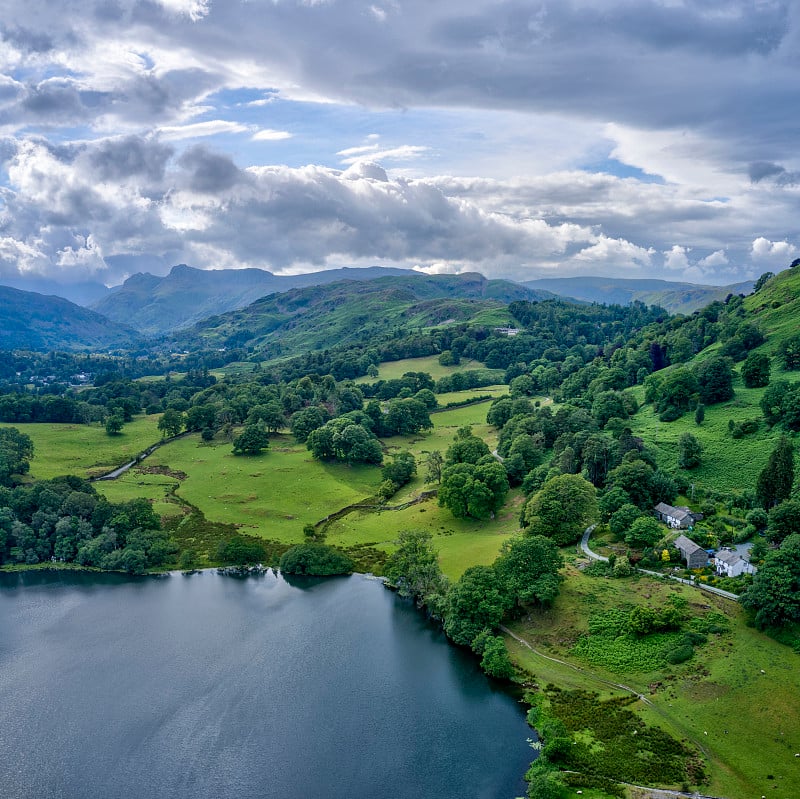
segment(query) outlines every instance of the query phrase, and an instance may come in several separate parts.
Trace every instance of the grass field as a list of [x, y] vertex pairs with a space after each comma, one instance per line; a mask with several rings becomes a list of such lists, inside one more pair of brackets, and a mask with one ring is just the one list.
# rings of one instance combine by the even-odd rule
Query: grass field
[[178, 515], [184, 512], [179, 504], [168, 499], [170, 492], [180, 484], [178, 479], [166, 475], [145, 473], [135, 470], [131, 470], [115, 480], [109, 481], [100, 481], [94, 484], [99, 493], [105, 496], [112, 502], [124, 502], [137, 498], [145, 498], [151, 501], [155, 512], [161, 517]]
[[[800, 749], [800, 672], [797, 654], [744, 624], [743, 610], [735, 603], [704, 594], [690, 588], [644, 577], [620, 581], [590, 578], [570, 565], [567, 569], [567, 580], [552, 610], [535, 611], [527, 618], [509, 626], [543, 654], [569, 661], [585, 671], [581, 672], [538, 656], [509, 637], [506, 641], [514, 659], [535, 675], [537, 683], [598, 691], [602, 696], [619, 695], [620, 691], [598, 681], [603, 680], [625, 684], [649, 697], [652, 706], [639, 702], [634, 706], [646, 722], [664, 727], [677, 737], [694, 742], [707, 756], [711, 785], [702, 792], [731, 799], [746, 799], [752, 796], [796, 797], [800, 776], [800, 758], [793, 757]], [[648, 672], [615, 672], [576, 658], [571, 651], [579, 635], [586, 632], [589, 615], [630, 603], [659, 607], [673, 594], [685, 596], [696, 615], [712, 610], [726, 615], [731, 631], [720, 636], [710, 635], [708, 644], [697, 648], [693, 659], [681, 665], [664, 667]]]
[[281, 541], [302, 542], [304, 525], [316, 522], [332, 512], [375, 493], [380, 480], [380, 471], [373, 467], [324, 464], [314, 460], [303, 445], [298, 445], [289, 436], [274, 436], [269, 450], [258, 456], [233, 456], [229, 442], [202, 443], [198, 435], [191, 435], [158, 450], [146, 462], [148, 467], [162, 467], [188, 475], [181, 482], [176, 494], [201, 510], [210, 521], [238, 524], [247, 533]]
[[108, 471], [130, 460], [143, 450], [161, 439], [161, 432], [156, 428], [160, 415], [138, 416], [131, 422], [126, 424], [119, 435], [109, 436], [102, 425], [58, 424], [29, 423], [25, 424], [0, 424], [4, 427], [15, 427], [32, 439], [34, 446], [34, 457], [31, 462], [30, 475], [37, 479], [49, 479], [60, 475], [71, 474], [87, 477]]
[[[759, 403], [765, 389], [747, 389], [738, 376], [734, 381], [735, 396], [729, 402], [706, 406], [704, 423], [695, 425], [694, 414], [690, 412], [674, 422], [660, 422], [651, 405], [645, 405], [631, 420], [631, 427], [634, 433], [655, 449], [659, 465], [671, 469], [677, 468], [678, 441], [682, 433], [689, 432], [700, 441], [704, 449], [701, 465], [687, 473], [698, 486], [724, 491], [737, 490], [754, 487], [758, 476], [783, 431], [780, 425], [770, 430], [762, 420], [758, 432], [734, 440], [728, 430], [729, 420], [739, 421], [762, 417]], [[798, 379], [796, 374], [778, 372], [772, 379]], [[644, 398], [639, 388], [639, 399]]]
[[[406, 372], [424, 372], [430, 374], [434, 381], [460, 371], [486, 368], [479, 361], [465, 360], [456, 366], [442, 366], [439, 362], [438, 355], [381, 363], [378, 368], [378, 378], [365, 376], [355, 379], [355, 383], [370, 383], [380, 379], [387, 380], [401, 378]], [[502, 380], [502, 370], [498, 370], [501, 375]]]

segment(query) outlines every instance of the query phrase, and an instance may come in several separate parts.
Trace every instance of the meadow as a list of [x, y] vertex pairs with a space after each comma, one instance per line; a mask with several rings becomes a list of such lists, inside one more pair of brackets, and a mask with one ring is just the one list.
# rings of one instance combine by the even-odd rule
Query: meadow
[[161, 414], [135, 417], [132, 422], [125, 424], [121, 433], [111, 436], [107, 434], [103, 425], [28, 423], [0, 424], [4, 427], [15, 427], [30, 437], [34, 445], [34, 455], [30, 465], [30, 475], [36, 479], [50, 479], [59, 475], [73, 474], [83, 477], [95, 476], [106, 472], [132, 459], [143, 450], [160, 440], [162, 436], [157, 426]]
[[[720, 491], [740, 491], [745, 488], [754, 488], [758, 475], [766, 464], [770, 454], [784, 430], [779, 426], [770, 429], [763, 420], [759, 404], [764, 392], [764, 388], [745, 388], [740, 377], [734, 379], [734, 395], [733, 400], [705, 407], [705, 420], [698, 426], [694, 420], [694, 412], [689, 412], [674, 422], [661, 422], [651, 405], [644, 405], [630, 421], [632, 431], [654, 449], [659, 466], [672, 470], [677, 468], [679, 437], [687, 431], [700, 441], [704, 449], [700, 466], [688, 472], [689, 478], [699, 486]], [[746, 419], [760, 419], [758, 431], [738, 439], [733, 438], [728, 428], [729, 421], [739, 422]], [[772, 379], [798, 380], [797, 373], [785, 373], [774, 369]], [[642, 403], [644, 393], [641, 386], [633, 390]]]
[[[424, 372], [430, 374], [432, 378], [436, 380], [460, 371], [485, 368], [482, 363], [472, 360], [464, 360], [459, 365], [451, 366], [444, 366], [440, 364], [438, 355], [428, 356], [381, 363], [378, 367], [378, 377], [363, 376], [356, 379], [354, 383], [371, 383], [377, 380], [384, 380], [399, 379], [407, 372]], [[503, 370], [496, 370], [502, 379]]]
[[230, 441], [202, 442], [198, 434], [171, 443], [155, 452], [145, 463], [148, 469], [159, 468], [185, 474], [176, 490], [177, 495], [202, 511], [209, 521], [235, 524], [248, 534], [297, 544], [303, 540], [303, 526], [315, 523], [330, 513], [374, 494], [380, 482], [380, 471], [373, 467], [322, 463], [313, 459], [303, 444], [298, 446], [290, 436], [278, 435], [272, 437], [270, 449], [257, 456], [233, 456]]
[[[508, 636], [505, 641], [515, 661], [533, 674], [538, 685], [555, 684], [564, 689], [596, 690], [601, 697], [623, 696], [625, 691], [608, 683], [623, 684], [646, 696], [650, 704], [639, 702], [631, 706], [645, 722], [664, 728], [678, 738], [688, 740], [704, 753], [709, 765], [710, 784], [702, 793], [733, 798], [767, 795], [790, 797], [798, 782], [798, 759], [793, 755], [800, 750], [800, 716], [783, 710], [794, 705], [800, 686], [800, 673], [796, 662], [798, 655], [746, 624], [743, 610], [736, 603], [704, 594], [695, 589], [642, 576], [621, 580], [588, 577], [576, 569], [576, 558], [571, 552], [561, 593], [551, 609], [533, 611], [530, 616], [509, 625], [515, 634], [531, 644], [540, 655]], [[577, 641], [589, 631], [589, 617], [629, 605], [645, 604], [659, 609], [670, 596], [684, 596], [694, 617], [713, 612], [725, 616], [729, 630], [721, 635], [710, 634], [708, 643], [695, 649], [694, 658], [678, 666], [663, 665], [647, 670], [619, 665], [609, 667], [610, 657], [587, 659], [575, 655]], [[559, 664], [541, 655], [566, 661]], [[737, 724], [738, 719], [747, 719], [747, 724]]]

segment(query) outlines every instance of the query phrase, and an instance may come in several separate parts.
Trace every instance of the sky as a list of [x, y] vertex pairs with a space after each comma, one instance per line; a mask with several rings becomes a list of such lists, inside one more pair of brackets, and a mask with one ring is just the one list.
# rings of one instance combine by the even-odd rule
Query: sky
[[285, 0], [4, 0], [0, 28], [0, 281], [50, 279], [63, 284], [96, 281], [115, 286], [137, 270], [165, 274], [177, 262], [205, 269], [256, 267], [286, 275], [343, 266], [400, 266], [437, 274], [470, 271], [512, 279], [596, 275], [726, 284], [787, 267], [800, 253], [800, 3], [787, 0]]

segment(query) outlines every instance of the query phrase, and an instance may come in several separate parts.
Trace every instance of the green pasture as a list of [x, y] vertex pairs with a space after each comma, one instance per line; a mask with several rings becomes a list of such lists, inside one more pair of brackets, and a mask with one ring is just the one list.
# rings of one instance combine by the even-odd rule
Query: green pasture
[[485, 368], [483, 363], [473, 360], [465, 360], [456, 366], [442, 366], [439, 362], [439, 355], [428, 356], [381, 363], [378, 367], [378, 377], [361, 376], [353, 382], [360, 383], [370, 383], [380, 379], [387, 380], [401, 378], [406, 372], [424, 372], [430, 374], [432, 378], [436, 380], [454, 373], [461, 371]]
[[380, 471], [374, 467], [322, 463], [313, 459], [303, 444], [298, 446], [290, 436], [279, 435], [272, 438], [270, 449], [257, 456], [233, 456], [230, 442], [203, 443], [196, 434], [171, 443], [155, 452], [145, 463], [150, 467], [161, 467], [186, 474], [177, 491], [178, 496], [201, 510], [209, 521], [238, 524], [243, 532], [285, 542], [303, 541], [303, 526], [315, 523], [330, 513], [373, 494], [380, 482]]
[[156, 514], [162, 517], [176, 516], [184, 513], [180, 503], [169, 499], [170, 493], [180, 483], [177, 479], [164, 475], [141, 472], [134, 468], [114, 480], [95, 482], [95, 487], [99, 493], [107, 497], [109, 501], [117, 503], [139, 498], [149, 499]]
[[483, 387], [443, 393], [436, 395], [439, 407], [443, 407], [452, 402], [461, 402], [469, 400], [475, 397], [483, 397], [489, 399], [494, 399], [508, 394], [510, 387], [506, 384], [496, 384]]
[[157, 428], [159, 414], [139, 416], [125, 426], [120, 434], [109, 436], [102, 425], [30, 423], [0, 424], [4, 427], [15, 427], [30, 437], [34, 445], [34, 456], [31, 462], [30, 475], [37, 479], [50, 479], [57, 476], [71, 474], [86, 477], [104, 473], [131, 460], [140, 452], [161, 439], [161, 433]]
[[[438, 552], [443, 573], [455, 580], [470, 566], [493, 562], [505, 540], [518, 531], [519, 496], [513, 495], [495, 519], [487, 521], [454, 518], [448, 510], [439, 506], [435, 497], [402, 510], [384, 510], [379, 512], [357, 511], [332, 523], [327, 530], [327, 542], [339, 546], [347, 547], [356, 544], [369, 544], [389, 552], [400, 533], [407, 530], [423, 530], [432, 534], [434, 546]], [[389, 501], [390, 505], [396, 502], [396, 498]]]
[[[754, 487], [758, 476], [783, 431], [779, 425], [770, 430], [762, 420], [758, 431], [738, 439], [733, 438], [728, 429], [729, 420], [760, 419], [762, 415], [759, 402], [764, 392], [763, 388], [747, 389], [737, 377], [734, 381], [735, 397], [728, 402], [706, 406], [704, 422], [700, 425], [694, 424], [694, 412], [689, 412], [674, 422], [660, 422], [651, 405], [644, 405], [630, 421], [632, 431], [654, 449], [660, 466], [670, 469], [677, 469], [678, 441], [682, 433], [689, 432], [700, 441], [704, 449], [701, 465], [686, 474], [699, 486], [721, 491], [740, 490], [747, 487]], [[773, 379], [792, 379], [791, 373], [779, 373]]]
[[[620, 580], [587, 577], [570, 565], [566, 569], [567, 579], [552, 609], [535, 610], [527, 617], [509, 626], [543, 655], [566, 661], [562, 664], [543, 658], [507, 636], [506, 642], [514, 659], [534, 675], [538, 684], [553, 683], [563, 688], [581, 688], [598, 692], [604, 696], [621, 694], [621, 690], [601, 681], [623, 684], [648, 697], [650, 706], [640, 702], [633, 706], [647, 723], [658, 725], [698, 746], [705, 754], [712, 783], [701, 792], [730, 799], [760, 796], [791, 797], [800, 779], [800, 758], [793, 757], [800, 749], [800, 672], [797, 653], [746, 625], [740, 605], [673, 582], [642, 577]], [[695, 649], [694, 658], [678, 666], [664, 665], [653, 671], [614, 671], [576, 657], [572, 651], [579, 636], [587, 631], [588, 616], [628, 604], [644, 604], [660, 608], [672, 593], [686, 597], [693, 616], [711, 611], [725, 615], [731, 630], [719, 636], [710, 633], [708, 643]]]

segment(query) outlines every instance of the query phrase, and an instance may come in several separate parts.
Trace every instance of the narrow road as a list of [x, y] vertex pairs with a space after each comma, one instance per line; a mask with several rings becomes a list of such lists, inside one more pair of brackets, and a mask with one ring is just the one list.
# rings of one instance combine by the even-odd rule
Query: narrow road
[[[734, 601], [739, 601], [739, 595], [711, 586], [673, 575], [665, 574], [637, 567], [636, 570], [641, 573], [660, 578], [668, 577], [668, 578], [676, 581], [722, 597]], [[607, 562], [608, 558], [595, 553], [589, 546], [589, 539], [597, 524], [593, 524], [585, 530], [581, 539], [580, 546], [582, 550], [590, 559]]]
[[162, 439], [141, 452], [132, 460], [105, 474], [93, 478], [89, 478], [89, 482], [112, 480], [120, 476], [149, 456], [157, 449], [166, 444], [172, 442], [189, 435], [191, 431], [186, 431], [175, 436]]

